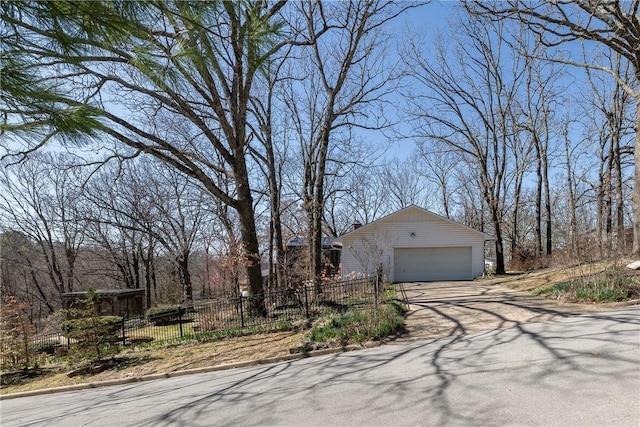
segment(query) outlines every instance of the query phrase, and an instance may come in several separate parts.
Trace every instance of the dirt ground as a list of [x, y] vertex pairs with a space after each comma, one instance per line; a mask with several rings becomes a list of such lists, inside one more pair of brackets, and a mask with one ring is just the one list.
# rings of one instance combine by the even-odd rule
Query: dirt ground
[[[602, 271], [604, 267], [589, 266], [587, 271], [580, 268], [551, 269], [536, 272], [481, 279], [471, 282], [409, 283], [402, 285], [410, 302], [410, 310], [405, 317], [405, 333], [391, 341], [400, 344], [405, 340], [429, 339], [510, 327], [530, 322], [536, 322], [585, 313], [610, 310], [622, 304], [572, 304], [534, 296], [525, 292], [538, 286], [560, 282], [576, 276]], [[293, 331], [234, 338], [208, 343], [183, 343], [179, 345], [128, 350], [118, 356], [120, 362], [117, 367], [94, 375], [67, 376], [70, 368], [63, 366], [42, 366], [38, 371], [24, 373], [24, 379], [3, 376], [2, 384], [14, 383], [0, 387], [0, 394], [12, 393], [78, 384], [143, 376], [268, 358], [289, 355], [290, 349], [303, 342], [308, 331]], [[636, 301], [624, 305], [640, 303]]]

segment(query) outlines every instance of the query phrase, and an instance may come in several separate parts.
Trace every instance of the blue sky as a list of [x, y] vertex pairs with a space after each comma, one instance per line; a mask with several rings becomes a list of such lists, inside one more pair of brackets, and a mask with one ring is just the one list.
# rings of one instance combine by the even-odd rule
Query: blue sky
[[[411, 33], [424, 33], [427, 41], [437, 34], [439, 31], [447, 27], [450, 20], [458, 7], [462, 3], [455, 1], [438, 1], [413, 9], [412, 9], [394, 21], [392, 25], [394, 33], [398, 38], [398, 47], [408, 38]], [[410, 156], [415, 148], [415, 141], [404, 139], [398, 139], [397, 137], [377, 132], [373, 132], [361, 131], [360, 134], [376, 147], [388, 147], [385, 158], [394, 158], [405, 159]], [[398, 99], [393, 102], [398, 106], [404, 102], [399, 94]], [[399, 126], [400, 132], [403, 132], [403, 126]], [[430, 48], [426, 47], [425, 52], [429, 52]], [[391, 53], [397, 55], [397, 51]]]

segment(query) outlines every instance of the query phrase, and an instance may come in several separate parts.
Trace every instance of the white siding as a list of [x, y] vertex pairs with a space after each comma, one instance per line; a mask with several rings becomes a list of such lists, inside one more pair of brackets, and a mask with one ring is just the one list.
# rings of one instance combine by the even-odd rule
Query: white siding
[[472, 229], [429, 213], [414, 206], [394, 214], [347, 234], [341, 239], [342, 243], [342, 271], [344, 278], [352, 272], [372, 273], [378, 264], [382, 264], [389, 280], [394, 281], [394, 248], [471, 247], [471, 267], [472, 277], [480, 276], [484, 270], [484, 247], [485, 235]]

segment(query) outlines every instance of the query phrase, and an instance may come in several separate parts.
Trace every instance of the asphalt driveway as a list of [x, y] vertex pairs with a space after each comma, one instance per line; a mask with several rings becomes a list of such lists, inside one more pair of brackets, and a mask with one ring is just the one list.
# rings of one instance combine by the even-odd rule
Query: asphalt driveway
[[398, 284], [398, 289], [405, 292], [410, 309], [405, 320], [406, 331], [401, 340], [406, 340], [445, 337], [511, 327], [532, 322], [539, 322], [582, 314], [612, 310], [617, 304], [577, 304], [563, 303], [506, 288], [499, 285], [481, 281], [451, 281], [447, 282], [415, 282]]

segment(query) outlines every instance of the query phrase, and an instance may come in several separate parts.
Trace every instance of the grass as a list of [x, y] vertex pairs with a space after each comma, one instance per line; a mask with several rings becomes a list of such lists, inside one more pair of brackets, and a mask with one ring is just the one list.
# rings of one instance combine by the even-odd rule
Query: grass
[[157, 326], [153, 325], [148, 325], [141, 328], [133, 329], [127, 331], [127, 338], [148, 337], [154, 338], [156, 340], [180, 340], [180, 327], [182, 327], [182, 332], [183, 336], [187, 336], [195, 334], [193, 329], [195, 324], [196, 323], [188, 321], [183, 321], [182, 325], [178, 324], [160, 325]]
[[365, 310], [349, 311], [330, 318], [320, 324], [312, 328], [308, 341], [310, 343], [325, 343], [330, 346], [337, 345], [345, 345], [379, 340], [397, 332], [402, 328], [404, 317], [404, 308], [400, 302], [392, 301], [380, 305], [376, 308]]
[[636, 295], [640, 290], [640, 276], [626, 276], [614, 270], [609, 270], [599, 275], [593, 276], [587, 276], [554, 284], [540, 286], [531, 290], [531, 294], [557, 299], [561, 299], [573, 302], [590, 302], [595, 303], [627, 301]]
[[278, 331], [285, 331], [297, 329], [294, 322], [290, 320], [285, 319], [279, 320], [270, 325], [262, 325], [248, 326], [243, 328], [239, 327], [215, 331], [194, 332], [191, 334], [185, 334], [184, 339], [193, 339], [201, 341], [211, 341], [228, 338], [242, 337], [248, 335], [273, 332]]

